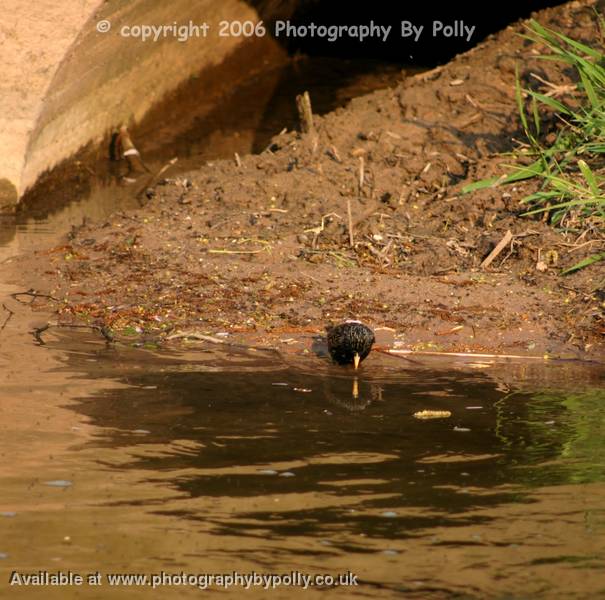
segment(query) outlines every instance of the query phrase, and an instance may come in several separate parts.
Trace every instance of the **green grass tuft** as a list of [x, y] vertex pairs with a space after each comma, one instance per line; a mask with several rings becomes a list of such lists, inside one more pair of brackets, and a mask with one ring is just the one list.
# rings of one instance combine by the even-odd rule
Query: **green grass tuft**
[[[544, 214], [551, 224], [564, 231], [580, 233], [589, 231], [597, 235], [605, 235], [605, 55], [602, 51], [588, 46], [541, 25], [536, 20], [531, 20], [526, 37], [534, 42], [546, 45], [551, 52], [539, 58], [560, 61], [575, 68], [578, 75], [575, 98], [567, 105], [554, 97], [555, 85], [547, 94], [522, 88], [517, 71], [515, 96], [523, 129], [529, 145], [523, 152], [516, 155], [517, 163], [508, 167], [508, 173], [500, 177], [475, 182], [464, 187], [462, 194], [536, 177], [542, 180], [538, 191], [522, 199], [521, 203], [527, 206], [526, 215]], [[539, 110], [541, 106], [556, 112], [561, 122], [556, 140], [547, 147], [539, 140], [543, 129]], [[564, 270], [563, 274], [571, 273], [605, 259], [605, 253], [598, 253]], [[533, 158], [531, 165], [521, 165], [521, 159]], [[526, 107], [525, 98], [529, 98], [529, 107]], [[598, 21], [603, 30], [603, 19]]]

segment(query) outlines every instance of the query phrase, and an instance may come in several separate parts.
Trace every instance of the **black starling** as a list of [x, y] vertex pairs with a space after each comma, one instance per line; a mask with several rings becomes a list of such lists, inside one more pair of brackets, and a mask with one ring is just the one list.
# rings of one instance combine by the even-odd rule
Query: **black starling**
[[329, 328], [327, 334], [327, 340], [329, 353], [334, 361], [342, 365], [353, 364], [356, 370], [360, 362], [367, 357], [375, 340], [374, 332], [368, 327], [359, 321], [351, 320], [347, 320], [342, 324]]

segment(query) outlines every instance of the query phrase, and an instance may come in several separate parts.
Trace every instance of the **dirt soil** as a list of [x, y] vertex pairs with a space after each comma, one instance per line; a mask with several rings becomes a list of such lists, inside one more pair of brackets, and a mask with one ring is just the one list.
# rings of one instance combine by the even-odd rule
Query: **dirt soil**
[[[604, 247], [598, 232], [583, 236], [558, 233], [540, 218], [521, 217], [520, 199], [538, 187], [537, 182], [492, 188], [461, 196], [462, 185], [502, 173], [507, 153], [523, 138], [515, 104], [515, 66], [519, 67], [525, 85], [549, 91], [531, 72], [556, 85], [568, 83], [570, 75], [556, 63], [536, 59], [543, 49], [518, 36], [525, 28], [519, 22], [442, 67], [404, 80], [396, 87], [355, 99], [347, 107], [315, 119], [316, 133], [283, 132], [264, 153], [211, 163], [181, 177], [162, 180], [147, 191], [148, 199], [142, 209], [116, 214], [106, 222], [86, 223], [70, 234], [63, 245], [18, 260], [17, 271], [55, 299], [36, 298], [39, 309], [54, 308], [59, 322], [97, 324], [109, 338], [156, 344], [180, 343], [187, 334], [290, 346], [300, 334], [321, 334], [326, 324], [354, 316], [381, 330], [380, 342], [418, 351], [458, 351], [605, 359], [605, 270], [598, 265], [562, 278], [560, 271]], [[598, 34], [592, 2], [575, 2], [536, 14], [541, 23], [588, 43], [596, 43]], [[479, 266], [509, 229], [514, 238], [488, 267]], [[347, 204], [351, 202], [353, 246], [348, 232]]]

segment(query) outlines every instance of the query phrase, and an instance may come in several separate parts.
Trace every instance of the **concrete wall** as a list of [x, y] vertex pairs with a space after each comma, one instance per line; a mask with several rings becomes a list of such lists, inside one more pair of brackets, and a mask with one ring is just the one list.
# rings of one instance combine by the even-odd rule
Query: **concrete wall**
[[[34, 184], [38, 176], [74, 154], [88, 142], [101, 140], [111, 129], [124, 122], [138, 122], [152, 106], [194, 74], [220, 63], [246, 40], [242, 37], [218, 37], [218, 24], [220, 20], [255, 21], [276, 15], [287, 16], [297, 4], [296, 0], [266, 0], [250, 3], [239, 0], [109, 0], [82, 0], [58, 3], [52, 0], [1, 0], [0, 5], [0, 55], [3, 72], [0, 82], [0, 210], [11, 210], [25, 191]], [[181, 42], [171, 33], [155, 41], [123, 36], [123, 27], [137, 25], [172, 25], [181, 25], [208, 23], [208, 37], [193, 37]], [[108, 32], [98, 31], [97, 24], [101, 21], [112, 24]]]

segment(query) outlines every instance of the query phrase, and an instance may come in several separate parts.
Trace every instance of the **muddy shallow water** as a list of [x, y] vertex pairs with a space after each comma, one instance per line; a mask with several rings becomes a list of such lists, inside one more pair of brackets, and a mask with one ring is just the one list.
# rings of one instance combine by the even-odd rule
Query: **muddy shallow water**
[[[605, 590], [601, 574], [605, 560], [604, 405], [603, 370], [575, 363], [529, 365], [525, 363], [405, 361], [374, 354], [365, 362], [354, 393], [352, 372], [329, 365], [321, 353], [280, 355], [272, 351], [201, 346], [177, 352], [161, 352], [110, 345], [85, 331], [51, 330], [44, 335], [45, 346], [34, 345], [18, 314], [6, 325], [0, 353], [2, 385], [0, 524], [0, 596], [14, 592], [7, 583], [12, 573], [56, 572], [101, 575], [102, 587], [83, 585], [77, 592], [89, 597], [108, 597], [108, 573], [186, 574], [198, 577], [207, 573], [356, 575], [359, 585], [338, 591], [346, 597], [392, 597], [394, 592], [406, 592], [406, 597], [548, 598], [561, 597], [594, 597]], [[113, 585], [110, 597], [135, 597], [152, 593], [149, 585]], [[162, 597], [197, 596], [199, 587], [175, 583], [161, 586]], [[282, 586], [269, 592], [253, 587], [256, 597], [289, 598], [296, 590]], [[413, 414], [424, 409], [451, 411], [450, 418], [420, 420]], [[46, 587], [44, 594], [53, 598], [66, 598], [66, 588]], [[15, 350], [26, 360], [15, 365]]]
[[[413, 362], [373, 352], [355, 380], [351, 371], [329, 365], [321, 340], [300, 332], [280, 341], [281, 351], [198, 344], [180, 350], [136, 348], [124, 343], [110, 344], [86, 328], [49, 328], [38, 343], [30, 331], [57, 316], [30, 312], [29, 296], [10, 297], [25, 288], [9, 286], [0, 271], [0, 560], [0, 597], [35, 595], [22, 578], [39, 572], [85, 578], [82, 585], [36, 588], [48, 598], [198, 597], [208, 574], [349, 576], [336, 592], [343, 597], [470, 598], [595, 598], [605, 594], [605, 375], [602, 365], [569, 361], [438, 360], [422, 357]], [[88, 182], [59, 189], [55, 207], [44, 193], [36, 218], [23, 213], [0, 224], [0, 263], [17, 254], [57, 245], [57, 235], [82, 222], [83, 215], [102, 221], [113, 210], [137, 205], [130, 193], [118, 198], [114, 187], [102, 185], [91, 196]], [[249, 150], [251, 137], [232, 135], [233, 131], [255, 132], [253, 148], [260, 150], [292, 115], [292, 87], [286, 85], [288, 77], [304, 90], [313, 71], [300, 62], [284, 74], [282, 113], [274, 105], [245, 124], [219, 131], [240, 101], [237, 95], [220, 107], [217, 131], [196, 121], [195, 135], [213, 142], [213, 157]], [[144, 134], [139, 145], [154, 167], [178, 152], [186, 165], [195, 166], [210, 158], [184, 139], [163, 155]], [[289, 598], [303, 589], [284, 585], [265, 591], [264, 581], [247, 592], [255, 597]], [[348, 79], [325, 107], [326, 111], [362, 92]], [[138, 574], [149, 579], [110, 585], [111, 574]], [[423, 420], [413, 416], [423, 410], [444, 411], [444, 418]], [[306, 597], [327, 593], [324, 586], [312, 586]], [[43, 270], [58, 269], [45, 251]], [[167, 576], [154, 592], [152, 576]], [[401, 74], [390, 68], [382, 75], [398, 79]], [[243, 590], [235, 585], [226, 592], [238, 596]], [[208, 589], [225, 593], [218, 581]]]

